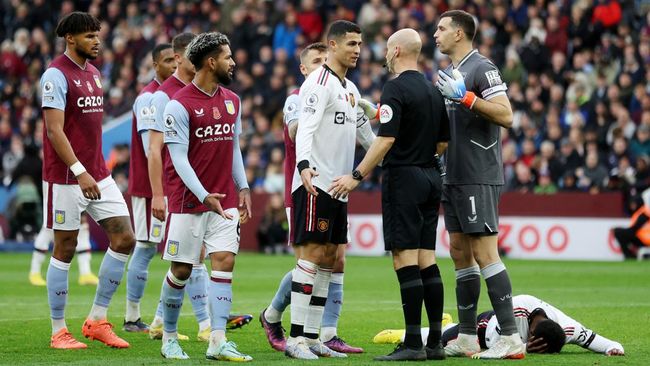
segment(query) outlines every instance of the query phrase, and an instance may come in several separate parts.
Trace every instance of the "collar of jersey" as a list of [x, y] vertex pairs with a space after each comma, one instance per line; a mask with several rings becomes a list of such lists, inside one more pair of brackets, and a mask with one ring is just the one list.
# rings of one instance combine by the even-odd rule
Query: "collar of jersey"
[[473, 54], [478, 52], [478, 50], [474, 49], [472, 49], [459, 63], [457, 67], [455, 67], [455, 69], [459, 69]]
[[327, 64], [323, 64], [323, 68], [327, 71], [334, 75], [340, 82], [341, 84], [345, 89], [346, 86], [346, 80], [344, 79], [339, 78], [339, 77]]
[[70, 61], [75, 65], [80, 68], [80, 69], [84, 71], [86, 70], [87, 62], [87, 60], [82, 67], [81, 65], [80, 65], [71, 58], [68, 54], [64, 52], [64, 54], [68, 59]]

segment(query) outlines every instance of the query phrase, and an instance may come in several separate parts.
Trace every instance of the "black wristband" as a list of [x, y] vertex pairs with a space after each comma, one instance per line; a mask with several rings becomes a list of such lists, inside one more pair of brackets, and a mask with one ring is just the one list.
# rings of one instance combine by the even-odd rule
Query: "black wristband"
[[300, 174], [304, 169], [310, 168], [309, 167], [309, 161], [307, 160], [301, 160], [297, 165], [297, 167]]

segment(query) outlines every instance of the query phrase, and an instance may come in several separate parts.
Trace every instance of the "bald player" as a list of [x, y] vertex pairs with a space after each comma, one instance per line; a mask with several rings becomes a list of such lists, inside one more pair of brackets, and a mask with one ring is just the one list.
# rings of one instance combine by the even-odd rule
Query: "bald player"
[[[422, 45], [418, 33], [412, 29], [402, 29], [392, 35], [387, 41], [386, 65], [389, 72], [398, 76], [384, 85], [379, 112], [380, 126], [378, 135], [362, 161], [351, 174], [335, 178], [329, 190], [333, 197], [346, 197], [382, 160], [382, 209], [385, 249], [392, 252], [393, 266], [399, 280], [406, 333], [404, 342], [388, 355], [375, 358], [380, 361], [390, 361], [444, 359], [445, 354], [440, 341], [440, 335], [443, 305], [443, 285], [435, 257], [436, 229], [438, 222], [438, 212], [441, 196], [442, 181], [435, 154], [444, 152], [449, 138], [449, 123], [442, 94], [418, 71], [417, 64]], [[431, 330], [427, 339], [427, 345], [423, 347], [420, 330], [422, 307], [424, 301]]]

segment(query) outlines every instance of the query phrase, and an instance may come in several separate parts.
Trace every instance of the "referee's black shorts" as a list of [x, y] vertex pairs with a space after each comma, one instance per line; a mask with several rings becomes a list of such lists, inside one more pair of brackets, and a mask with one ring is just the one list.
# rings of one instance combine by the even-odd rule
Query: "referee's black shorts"
[[309, 193], [305, 189], [302, 185], [292, 195], [294, 205], [293, 214], [294, 245], [313, 243], [325, 244], [329, 243], [336, 244], [347, 244], [348, 239], [347, 203], [332, 198], [329, 194], [322, 190], [315, 187], [318, 193], [317, 197]]
[[382, 185], [382, 210], [385, 247], [387, 251], [399, 249], [426, 249], [435, 250], [436, 242], [436, 233], [441, 195], [442, 180], [436, 168], [426, 168], [415, 166], [393, 166], [383, 168]]

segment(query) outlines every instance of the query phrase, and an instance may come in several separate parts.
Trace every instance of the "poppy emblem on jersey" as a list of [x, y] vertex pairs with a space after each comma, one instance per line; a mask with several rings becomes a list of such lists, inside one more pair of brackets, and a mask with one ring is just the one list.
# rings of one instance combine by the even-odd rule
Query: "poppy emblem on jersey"
[[380, 109], [379, 114], [380, 123], [386, 123], [392, 120], [393, 114], [392, 108], [388, 105], [384, 104], [385, 105], [381, 105]]
[[154, 224], [151, 235], [152, 237], [156, 238], [160, 237], [161, 233], [162, 226], [159, 224]]
[[354, 93], [349, 93], [349, 100], [352, 107], [355, 107], [356, 104], [354, 95], [352, 94]]
[[215, 120], [219, 120], [222, 116], [218, 108], [219, 107], [213, 107], [213, 117]]
[[57, 224], [61, 224], [65, 223], [65, 211], [63, 210], [55, 210], [55, 221]]
[[86, 81], [86, 85], [90, 93], [93, 93], [94, 92], [94, 88], [93, 88], [91, 83], [88, 81]]
[[172, 256], [176, 256], [178, 253], [179, 246], [179, 242], [177, 241], [169, 240], [167, 244], [167, 253]]
[[235, 108], [234, 104], [231, 100], [227, 100], [225, 101], [226, 111], [229, 113], [227, 114], [234, 115], [235, 113]]
[[93, 75], [94, 80], [97, 87], [101, 89], [102, 87], [102, 86], [99, 76], [95, 75]]
[[325, 232], [328, 230], [329, 226], [329, 220], [319, 218], [318, 221], [318, 230], [321, 232]]
[[73, 80], [74, 84], [78, 87], [81, 87], [81, 80]]

